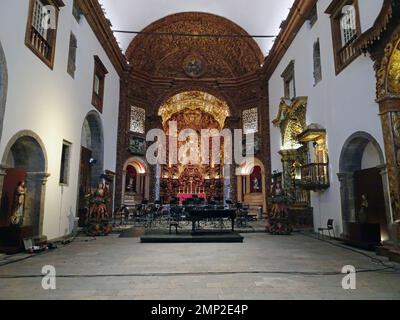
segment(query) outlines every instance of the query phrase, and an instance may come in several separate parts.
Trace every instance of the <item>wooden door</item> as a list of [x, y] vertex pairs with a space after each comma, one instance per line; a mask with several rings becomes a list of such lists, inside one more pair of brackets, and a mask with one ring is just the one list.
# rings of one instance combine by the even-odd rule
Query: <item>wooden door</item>
[[388, 227], [386, 213], [385, 202], [382, 178], [378, 168], [374, 168], [354, 172], [355, 205], [356, 212], [360, 211], [362, 200], [362, 196], [364, 193], [367, 197], [369, 207], [367, 211], [367, 223], [374, 224], [380, 224], [381, 228], [381, 234], [388, 236]]
[[92, 151], [84, 147], [81, 147], [80, 171], [79, 184], [79, 202], [78, 204], [79, 226], [84, 226], [87, 214], [87, 206], [86, 197], [91, 191], [91, 171], [90, 160], [92, 157]]

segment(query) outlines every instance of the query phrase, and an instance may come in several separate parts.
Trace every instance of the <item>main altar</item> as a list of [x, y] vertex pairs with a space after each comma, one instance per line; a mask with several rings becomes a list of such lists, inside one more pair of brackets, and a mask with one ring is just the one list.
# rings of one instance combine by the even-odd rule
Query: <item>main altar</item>
[[[226, 119], [229, 115], [229, 109], [226, 103], [211, 95], [200, 92], [193, 91], [182, 93], [172, 98], [164, 104], [159, 113], [162, 119], [164, 131], [167, 136], [167, 141], [176, 143], [179, 153], [175, 163], [171, 162], [170, 148], [167, 144], [166, 156], [168, 163], [161, 166], [160, 190], [160, 198], [168, 203], [172, 198], [179, 198], [180, 203], [194, 197], [210, 200], [224, 198], [224, 139], [219, 136], [218, 162], [213, 155], [215, 137], [210, 136], [208, 141], [201, 139], [203, 130], [219, 132], [224, 129]], [[197, 134], [198, 140], [188, 136], [184, 142], [177, 138], [188, 128]], [[204, 156], [204, 142], [208, 144], [208, 155]], [[172, 125], [176, 127], [173, 135], [174, 130], [170, 130]]]

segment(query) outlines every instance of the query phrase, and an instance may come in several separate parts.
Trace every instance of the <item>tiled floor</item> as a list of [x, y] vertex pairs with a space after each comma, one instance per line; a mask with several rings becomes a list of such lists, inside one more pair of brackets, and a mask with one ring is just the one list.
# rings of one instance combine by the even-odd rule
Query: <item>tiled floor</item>
[[[384, 272], [357, 273], [357, 290], [344, 291], [341, 284], [344, 275], [321, 275], [321, 273], [341, 272], [343, 266], [352, 265], [359, 269], [378, 269], [383, 267], [364, 256], [299, 234], [287, 237], [272, 236], [265, 234], [245, 234], [245, 244], [140, 244], [139, 239], [133, 238], [123, 239], [113, 236], [86, 242], [84, 238], [79, 238], [70, 245], [30, 259], [0, 267], [0, 299], [394, 299], [400, 299], [400, 273]], [[43, 291], [41, 277], [7, 279], [1, 278], [7, 276], [40, 275], [43, 265], [54, 265], [57, 273], [57, 290]]]

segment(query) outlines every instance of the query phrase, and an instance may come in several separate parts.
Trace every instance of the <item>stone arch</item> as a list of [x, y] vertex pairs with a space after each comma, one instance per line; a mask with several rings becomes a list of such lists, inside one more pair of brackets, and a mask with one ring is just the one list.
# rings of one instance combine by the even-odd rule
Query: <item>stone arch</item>
[[[246, 163], [241, 167], [237, 169], [236, 173], [238, 174], [237, 181], [237, 196], [238, 202], [247, 202], [250, 204], [262, 206], [264, 213], [267, 213], [267, 172], [263, 163], [260, 159], [254, 157], [254, 162], [250, 162]], [[261, 170], [261, 186], [262, 192], [259, 194], [251, 194], [251, 176], [253, 172], [256, 167], [259, 167]]]
[[[122, 196], [121, 200], [123, 205], [129, 205], [140, 202], [145, 199], [149, 199], [150, 193], [150, 174], [149, 167], [147, 163], [143, 157], [134, 156], [126, 160], [123, 167], [122, 184]], [[138, 178], [136, 182], [136, 189], [135, 194], [128, 194], [126, 189], [127, 171], [128, 166], [133, 166], [138, 174]]]
[[356, 132], [349, 137], [344, 144], [341, 154], [339, 164], [340, 173], [338, 173], [340, 184], [343, 229], [344, 235], [348, 235], [347, 223], [356, 221], [356, 213], [355, 184], [355, 172], [365, 169], [362, 165], [365, 151], [367, 146], [371, 145], [376, 153], [378, 161], [376, 168], [378, 168], [382, 178], [383, 191], [385, 200], [386, 219], [389, 225], [391, 219], [389, 193], [387, 173], [384, 154], [377, 140], [370, 134], [366, 132]]
[[[24, 225], [32, 226], [33, 236], [41, 236], [43, 231], [44, 208], [45, 198], [45, 188], [49, 175], [47, 172], [47, 154], [43, 143], [38, 135], [31, 131], [27, 130], [18, 133], [11, 138], [6, 147], [3, 155], [2, 164], [3, 178], [1, 182], [1, 188], [3, 191], [4, 183], [8, 178], [15, 173], [13, 170], [19, 170], [24, 173], [27, 189], [27, 193], [25, 202]], [[4, 206], [4, 198], [2, 202]]]
[[346, 141], [342, 149], [339, 166], [340, 172], [353, 172], [361, 169], [363, 153], [368, 144], [372, 144], [375, 148], [379, 156], [381, 166], [385, 164], [385, 160], [383, 152], [379, 144], [373, 136], [368, 133], [364, 132], [356, 132], [349, 137]]
[[2, 135], [4, 118], [6, 103], [7, 98], [8, 80], [8, 73], [6, 60], [4, 51], [0, 41], [0, 140], [1, 142]]
[[85, 118], [82, 128], [81, 142], [81, 146], [91, 151], [92, 153], [92, 157], [95, 161], [91, 169], [91, 185], [96, 186], [101, 176], [104, 172], [104, 142], [103, 127], [101, 117], [97, 111], [90, 111]]

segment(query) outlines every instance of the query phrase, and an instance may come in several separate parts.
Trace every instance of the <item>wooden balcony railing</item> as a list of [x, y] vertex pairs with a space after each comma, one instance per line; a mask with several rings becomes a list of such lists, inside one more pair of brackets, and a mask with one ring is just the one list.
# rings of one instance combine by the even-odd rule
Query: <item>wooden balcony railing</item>
[[30, 39], [30, 44], [36, 52], [39, 55], [43, 58], [48, 61], [51, 61], [52, 57], [52, 48], [51, 46], [46, 39], [44, 39], [40, 33], [33, 27], [31, 27]]
[[330, 188], [329, 171], [329, 164], [310, 164], [302, 166], [301, 171], [301, 187], [306, 190], [324, 190]]
[[303, 189], [296, 189], [292, 191], [294, 196], [294, 204], [296, 205], [305, 206], [309, 206], [310, 202], [310, 193], [307, 191]]
[[355, 40], [357, 39], [357, 35], [355, 35], [353, 40], [352, 40], [339, 50], [337, 52], [337, 68], [340, 70], [344, 69], [344, 68], [352, 62], [359, 54], [359, 52], [354, 45]]

